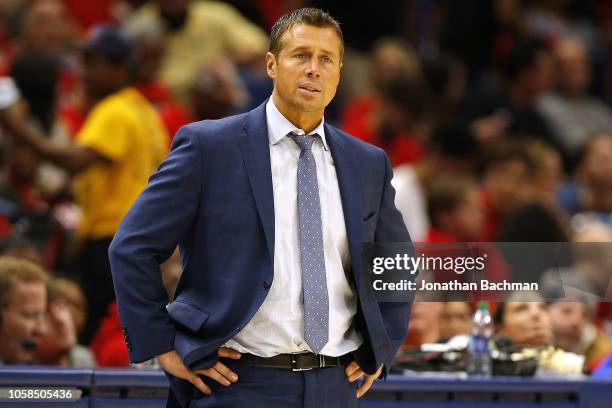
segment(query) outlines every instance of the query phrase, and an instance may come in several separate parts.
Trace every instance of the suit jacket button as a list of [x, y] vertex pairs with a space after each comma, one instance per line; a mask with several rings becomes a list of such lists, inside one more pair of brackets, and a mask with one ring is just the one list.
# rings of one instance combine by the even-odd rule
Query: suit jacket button
[[263, 285], [264, 290], [269, 290], [271, 286], [271, 283], [267, 281], [265, 281], [264, 280]]

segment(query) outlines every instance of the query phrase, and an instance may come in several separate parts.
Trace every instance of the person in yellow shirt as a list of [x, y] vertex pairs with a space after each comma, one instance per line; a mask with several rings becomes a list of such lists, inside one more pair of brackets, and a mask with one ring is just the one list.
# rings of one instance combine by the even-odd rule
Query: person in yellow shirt
[[72, 146], [60, 146], [30, 128], [21, 118], [20, 109], [16, 106], [3, 112], [2, 121], [14, 136], [27, 143], [45, 159], [64, 168], [74, 175], [74, 191], [76, 200], [83, 212], [83, 217], [79, 230], [82, 246], [80, 269], [84, 289], [89, 305], [89, 318], [83, 334], [82, 342], [89, 343], [110, 302], [115, 299], [107, 253], [108, 247], [121, 220], [133, 202], [147, 184], [148, 178], [155, 170], [167, 152], [169, 139], [164, 126], [155, 110], [149, 103], [131, 84], [131, 76], [133, 60], [133, 47], [130, 41], [118, 30], [109, 26], [99, 26], [92, 29], [83, 46], [83, 80], [88, 97], [96, 102], [87, 117]]

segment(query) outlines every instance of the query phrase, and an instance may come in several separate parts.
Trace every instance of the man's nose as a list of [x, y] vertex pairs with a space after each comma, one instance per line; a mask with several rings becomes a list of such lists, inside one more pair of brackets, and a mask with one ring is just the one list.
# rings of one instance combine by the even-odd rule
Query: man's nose
[[307, 73], [308, 77], [317, 77], [317, 79], [320, 75], [319, 68], [319, 63], [316, 58], [313, 58], [307, 68]]
[[36, 323], [33, 328], [32, 331], [32, 335], [37, 337], [43, 335], [47, 332], [49, 323], [47, 319], [43, 314], [42, 316], [36, 319]]

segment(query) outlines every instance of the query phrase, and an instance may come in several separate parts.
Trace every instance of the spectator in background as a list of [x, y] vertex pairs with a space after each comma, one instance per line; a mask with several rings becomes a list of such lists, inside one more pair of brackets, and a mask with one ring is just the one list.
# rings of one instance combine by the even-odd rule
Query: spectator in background
[[557, 70], [557, 85], [556, 89], [543, 95], [537, 102], [538, 111], [549, 125], [565, 157], [569, 158], [570, 165], [574, 165], [580, 151], [590, 136], [596, 133], [606, 131], [612, 131], [612, 109], [602, 101], [588, 94], [589, 88], [591, 84], [592, 70], [587, 51], [582, 43], [574, 39], [563, 38], [558, 41], [554, 48]]
[[134, 82], [139, 91], [157, 110], [168, 131], [168, 135], [172, 138], [181, 126], [193, 121], [193, 117], [187, 105], [178, 102], [165, 82], [159, 75], [162, 60], [166, 49], [163, 34], [160, 30], [154, 27], [134, 26], [132, 32], [125, 33], [135, 44], [134, 75]]
[[[591, 257], [601, 259], [601, 256], [592, 256], [598, 251], [605, 251], [606, 245], [588, 242], [573, 245], [577, 258], [572, 266], [561, 268], [553, 268], [545, 273], [541, 281], [540, 286], [549, 303], [548, 309], [550, 313], [553, 330], [555, 347], [586, 356], [585, 367], [592, 370], [605, 356], [612, 352], [612, 340], [603, 333], [595, 324], [595, 317], [597, 301], [601, 299], [606, 299], [594, 285], [599, 283], [588, 280], [587, 268], [592, 268]], [[592, 225], [587, 235], [578, 238], [582, 240], [586, 239], [594, 241], [598, 239]], [[605, 275], [605, 266], [599, 264], [598, 273]], [[608, 234], [608, 240], [612, 242], [612, 234]]]
[[612, 229], [598, 221], [594, 220], [584, 220], [581, 224], [577, 225], [577, 230], [572, 238], [573, 245], [572, 248], [573, 258], [572, 271], [583, 280], [594, 293], [601, 298], [608, 299], [612, 296], [612, 253], [609, 249], [612, 238]]
[[482, 193], [485, 213], [484, 240], [489, 241], [495, 236], [505, 219], [513, 212], [519, 209], [529, 201], [531, 191], [529, 184], [533, 169], [531, 161], [522, 145], [507, 142], [497, 144], [488, 154], [483, 176]]
[[577, 353], [585, 356], [585, 367], [592, 369], [604, 357], [608, 355], [612, 352], [612, 340], [606, 336], [593, 324], [594, 312], [594, 304], [589, 304], [582, 302], [561, 300], [553, 302], [549, 305], [549, 310], [552, 322], [555, 346], [567, 351]]
[[189, 90], [190, 104], [195, 120], [218, 119], [243, 111], [249, 101], [249, 96], [245, 87], [240, 78], [235, 66], [227, 58], [218, 58], [204, 63], [199, 69], [192, 85]]
[[12, 140], [8, 145], [5, 153], [6, 163], [6, 175], [0, 179], [0, 200], [2, 204], [0, 212], [11, 223], [6, 236], [15, 239], [27, 239], [41, 251], [43, 265], [50, 268], [56, 266], [64, 234], [61, 226], [54, 217], [40, 187], [39, 171], [41, 162], [39, 155], [28, 145], [18, 140]]
[[228, 57], [239, 65], [247, 65], [256, 61], [261, 61], [267, 49], [267, 37], [263, 31], [248, 21], [229, 5], [219, 2], [180, 0], [154, 0], [136, 10], [126, 23], [126, 28], [129, 32], [135, 26], [154, 27], [163, 33], [163, 40], [167, 46], [161, 65], [160, 76], [170, 88], [179, 101], [187, 103], [189, 90], [202, 63], [211, 58], [222, 56]]
[[5, 124], [15, 136], [32, 147], [41, 156], [76, 174], [74, 189], [77, 201], [83, 211], [83, 219], [79, 228], [79, 234], [83, 243], [80, 266], [86, 297], [89, 303], [88, 318], [82, 341], [87, 344], [95, 331], [110, 302], [115, 298], [107, 252], [110, 242], [123, 216], [146, 184], [149, 177], [163, 158], [167, 150], [168, 137], [159, 116], [145, 98], [132, 86], [131, 67], [133, 59], [133, 47], [130, 41], [117, 30], [108, 26], [99, 26], [92, 30], [83, 47], [84, 83], [90, 97], [97, 102], [77, 136], [76, 145], [67, 147], [58, 146], [25, 124], [17, 105], [2, 115]]
[[341, 118], [341, 127], [349, 133], [367, 142], [385, 149], [393, 167], [401, 164], [414, 162], [422, 157], [422, 143], [428, 138], [424, 119], [428, 111], [429, 95], [425, 82], [422, 78], [421, 66], [416, 55], [407, 45], [396, 39], [384, 39], [377, 43], [372, 53], [370, 74], [372, 90], [357, 98], [344, 109]]
[[411, 310], [407, 335], [401, 347], [403, 349], [417, 347], [424, 343], [434, 343], [440, 338], [440, 318], [444, 303], [442, 302], [435, 302], [415, 301], [412, 306]]
[[589, 21], [588, 11], [593, 12], [595, 11], [588, 8], [593, 6], [593, 2], [587, 2], [568, 0], [538, 0], [530, 2], [530, 7], [525, 14], [526, 18], [525, 21], [530, 31], [536, 36], [549, 42], [553, 42], [561, 38], [574, 38], [587, 45], [589, 49], [594, 50], [598, 47], [598, 36], [592, 21]]
[[[572, 239], [575, 244], [573, 248], [574, 260], [572, 272], [586, 281], [600, 299], [609, 299], [612, 294], [612, 251], [609, 250], [609, 246], [612, 241], [612, 228], [588, 216], [578, 215], [572, 222], [575, 232]], [[598, 306], [596, 321], [606, 335], [612, 338], [612, 302], [602, 301]]]
[[61, 0], [36, 0], [28, 2], [28, 6], [23, 9], [23, 16], [19, 29], [19, 36], [16, 41], [19, 47], [18, 53], [24, 52], [38, 54], [44, 54], [55, 59], [59, 69], [59, 79], [57, 90], [61, 103], [75, 99], [78, 92], [78, 56], [75, 52], [78, 38], [77, 31], [67, 13], [67, 9]]
[[587, 142], [583, 149], [579, 165], [576, 172], [576, 180], [563, 186], [559, 193], [559, 200], [562, 207], [571, 215], [580, 214], [587, 214], [612, 227], [612, 131], [595, 135]]
[[[24, 50], [18, 54], [12, 62], [10, 74], [28, 107], [28, 114], [27, 118], [30, 125], [42, 132], [58, 143], [68, 144], [69, 138], [62, 122], [58, 117], [58, 111], [60, 100], [59, 90], [62, 72], [61, 62], [58, 58], [44, 52]], [[64, 187], [67, 181], [67, 176], [56, 168], [51, 168], [48, 163], [44, 163], [39, 174], [43, 188], [46, 193], [53, 194]]]
[[[480, 190], [474, 178], [465, 175], [448, 173], [437, 177], [430, 182], [427, 188], [427, 205], [429, 217], [432, 223], [425, 241], [429, 243], [477, 242], [482, 241], [483, 230], [485, 218]], [[487, 268], [480, 273], [479, 278], [500, 282], [507, 278], [509, 274], [506, 264], [495, 247], [480, 243], [479, 248], [488, 254]], [[475, 279], [466, 275], [459, 275], [443, 268], [432, 271], [436, 281], [445, 282], [457, 280], [465, 282]], [[438, 245], [430, 246], [434, 253], [447, 249], [454, 256], [458, 256], [457, 247]], [[496, 293], [488, 292], [481, 292], [481, 296], [492, 299]], [[469, 249], [464, 249], [464, 256], [471, 256]]]
[[[531, 165], [531, 175], [526, 186], [519, 186], [524, 195], [522, 205], [520, 202], [504, 217], [494, 237], [497, 242], [568, 242], [568, 217], [557, 204], [557, 197], [562, 173], [561, 158], [558, 152], [548, 144], [536, 139], [529, 139], [522, 145]], [[527, 259], [517, 259], [513, 257], [512, 261], [514, 265], [515, 279], [522, 280], [529, 280], [536, 279], [543, 271], [534, 269]]]
[[429, 86], [432, 98], [435, 102], [435, 109], [431, 112], [436, 123], [447, 121], [452, 121], [460, 112], [461, 104], [465, 96], [467, 81], [467, 70], [465, 64], [460, 60], [451, 56], [441, 55], [436, 58], [426, 59], [423, 62], [423, 74]]
[[54, 124], [57, 105], [56, 89], [59, 78], [59, 65], [57, 59], [41, 51], [23, 51], [13, 60], [9, 75], [15, 80], [16, 85], [25, 101], [27, 102], [32, 124], [45, 133], [50, 133]]
[[560, 209], [558, 203], [558, 195], [563, 177], [563, 168], [561, 155], [554, 147], [540, 140], [533, 139], [526, 141], [526, 152], [530, 159], [533, 169], [532, 176], [530, 181], [533, 196], [538, 202], [547, 207], [553, 209]]
[[54, 284], [57, 290], [61, 295], [62, 299], [71, 315], [77, 334], [80, 335], [84, 330], [87, 319], [87, 301], [80, 285], [76, 282], [67, 278], [54, 278]]
[[495, 327], [496, 335], [506, 337], [517, 347], [540, 347], [552, 345], [552, 327], [549, 313], [546, 304], [541, 297], [525, 292], [513, 292], [508, 297], [505, 302], [498, 303], [493, 316]]
[[469, 335], [472, 327], [473, 309], [468, 302], [462, 301], [447, 301], [449, 302], [444, 302], [440, 318], [440, 336], [444, 338], [448, 338], [459, 335]]
[[95, 366], [95, 361], [92, 353], [86, 348], [77, 344], [77, 334], [75, 322], [68, 306], [67, 299], [63, 289], [65, 286], [61, 281], [56, 278], [52, 278], [47, 282], [48, 304], [47, 302], [46, 330], [40, 339], [36, 353], [36, 359], [38, 363], [49, 365], [75, 367], [90, 368]]
[[554, 69], [552, 57], [548, 48], [541, 42], [534, 40], [526, 40], [517, 43], [508, 54], [507, 58], [500, 63], [500, 80], [486, 85], [481, 90], [471, 93], [464, 103], [463, 115], [470, 121], [480, 118], [502, 116], [505, 128], [503, 130], [513, 135], [523, 137], [528, 136], [542, 139], [554, 145], [555, 140], [551, 131], [546, 122], [536, 109], [536, 102], [543, 93], [551, 88]]
[[47, 276], [44, 270], [31, 262], [10, 257], [0, 257], [0, 363], [5, 364], [27, 364], [33, 362], [36, 349], [41, 338], [45, 332], [45, 319], [47, 294], [46, 287]]
[[69, 37], [68, 32], [69, 25], [64, 4], [59, 0], [37, 0], [30, 1], [28, 6], [24, 8], [24, 14], [22, 18], [20, 30], [20, 44], [21, 48], [32, 52], [45, 53], [51, 56], [58, 56], [66, 50], [67, 41]]
[[[39, 154], [27, 144], [19, 140], [8, 139], [6, 143], [6, 173], [0, 180], [0, 198], [6, 204], [10, 204], [13, 239], [26, 239], [32, 241], [42, 250], [45, 268], [49, 269], [58, 268], [63, 244], [68, 233], [54, 215], [56, 205], [63, 201], [63, 193], [67, 190], [68, 178], [66, 173], [57, 167], [45, 162]], [[28, 108], [27, 121], [28, 125], [47, 135], [56, 142], [67, 144], [67, 137], [56, 120], [57, 91], [60, 69], [57, 59], [45, 53], [25, 50], [16, 56], [11, 67], [11, 74]]]
[[342, 129], [361, 139], [384, 149], [389, 157], [390, 162], [393, 167], [406, 163], [412, 163], [419, 160], [423, 154], [423, 143], [427, 138], [427, 115], [429, 107], [429, 99], [427, 89], [422, 81], [402, 76], [397, 76], [384, 81], [378, 90], [379, 98], [374, 108], [366, 115], [360, 117], [353, 123], [345, 123]]
[[594, 291], [585, 287], [590, 285], [586, 282], [578, 282], [580, 277], [570, 272], [560, 279], [564, 284], [562, 289], [555, 293], [547, 292], [547, 297], [554, 300], [548, 305], [554, 336], [554, 345], [566, 351], [577, 353], [585, 356], [585, 364], [586, 368], [592, 368], [606, 356], [612, 352], [612, 340], [605, 335], [594, 323], [595, 311]]
[[427, 199], [428, 214], [431, 221], [431, 226], [427, 236], [427, 242], [463, 242], [478, 241], [482, 234], [484, 222], [484, 217], [479, 189], [474, 180], [467, 177], [447, 175], [434, 179], [428, 188]]
[[412, 238], [415, 242], [423, 241], [428, 233], [430, 222], [427, 212], [426, 196], [425, 189], [437, 175], [450, 174], [471, 176], [475, 174], [476, 168], [475, 164], [477, 157], [477, 142], [473, 133], [468, 125], [458, 122], [441, 124], [435, 128], [426, 144], [422, 159], [413, 164], [404, 164], [394, 168], [394, 176], [392, 183], [396, 191], [395, 205], [401, 213]]
[[387, 37], [379, 40], [374, 43], [371, 54], [371, 63], [369, 73], [370, 87], [369, 92], [375, 92], [387, 81], [397, 76], [404, 76], [415, 79], [422, 78], [423, 72], [422, 64], [419, 57], [409, 43], [399, 37]]
[[368, 79], [363, 87], [367, 88], [363, 92], [347, 101], [344, 107], [341, 118], [343, 125], [353, 127], [361, 120], [363, 115], [367, 115], [377, 106], [379, 98], [379, 91], [383, 83], [397, 76], [405, 76], [409, 78], [421, 78], [422, 68], [418, 56], [409, 44], [401, 38], [382, 38], [375, 43], [369, 56], [369, 69], [363, 79]]

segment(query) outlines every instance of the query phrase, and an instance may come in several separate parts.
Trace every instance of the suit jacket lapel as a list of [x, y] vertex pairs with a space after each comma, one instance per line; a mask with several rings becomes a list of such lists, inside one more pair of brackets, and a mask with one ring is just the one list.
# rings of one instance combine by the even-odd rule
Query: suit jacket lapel
[[330, 147], [331, 153], [334, 161], [341, 197], [347, 233], [353, 273], [356, 286], [359, 287], [359, 272], [362, 267], [362, 212], [361, 205], [362, 195], [361, 180], [357, 157], [354, 152], [341, 135], [333, 128], [326, 124], [325, 129], [327, 142]]
[[258, 212], [261, 220], [271, 260], [274, 258], [274, 203], [268, 135], [265, 106], [267, 101], [248, 113], [244, 128], [245, 132], [239, 136], [239, 143], [241, 152]]

